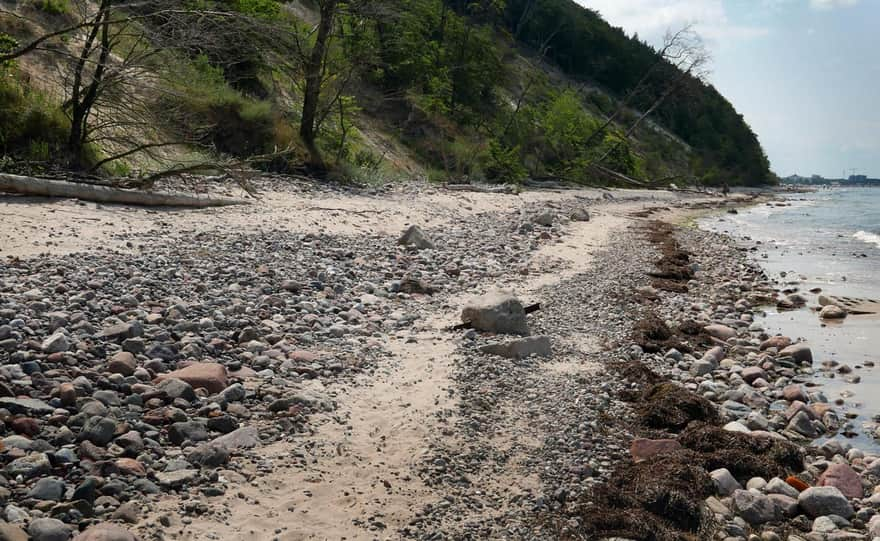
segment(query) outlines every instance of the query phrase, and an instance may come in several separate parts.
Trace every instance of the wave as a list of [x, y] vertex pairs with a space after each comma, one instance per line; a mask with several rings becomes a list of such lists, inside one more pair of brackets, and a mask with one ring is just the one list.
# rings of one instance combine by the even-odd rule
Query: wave
[[859, 231], [852, 236], [861, 241], [875, 245], [880, 248], [880, 234], [873, 233], [864, 231]]

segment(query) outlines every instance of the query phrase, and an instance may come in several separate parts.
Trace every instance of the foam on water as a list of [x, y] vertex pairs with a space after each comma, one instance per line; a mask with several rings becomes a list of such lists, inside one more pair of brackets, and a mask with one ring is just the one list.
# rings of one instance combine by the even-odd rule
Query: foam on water
[[852, 236], [856, 239], [867, 243], [876, 245], [876, 246], [880, 247], [880, 235], [864, 231], [859, 231]]

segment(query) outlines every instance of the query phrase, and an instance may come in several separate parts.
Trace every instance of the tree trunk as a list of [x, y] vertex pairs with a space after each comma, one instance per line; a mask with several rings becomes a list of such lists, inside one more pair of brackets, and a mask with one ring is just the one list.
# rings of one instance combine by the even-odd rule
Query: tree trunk
[[[109, 54], [109, 30], [107, 22], [109, 20], [111, 0], [102, 0], [94, 20], [74, 69], [69, 105], [71, 112], [71, 126], [68, 138], [68, 150], [70, 157], [70, 166], [74, 169], [82, 168], [82, 158], [83, 150], [88, 131], [86, 123], [91, 109], [98, 96], [99, 87]], [[100, 31], [101, 53], [90, 83], [86, 88], [83, 81], [87, 63], [94, 49]]]
[[317, 122], [322, 82], [322, 72], [328, 44], [333, 25], [333, 21], [338, 0], [324, 0], [320, 7], [320, 18], [316, 40], [305, 66], [305, 75], [306, 83], [304, 95], [302, 116], [300, 128], [300, 136], [309, 153], [310, 165], [319, 169], [327, 169], [317, 147], [316, 141], [318, 128]]
[[31, 196], [66, 198], [72, 198], [94, 202], [123, 204], [141, 206], [160, 206], [201, 208], [249, 204], [246, 200], [200, 197], [181, 194], [141, 192], [96, 185], [44, 179], [0, 173], [0, 192]]

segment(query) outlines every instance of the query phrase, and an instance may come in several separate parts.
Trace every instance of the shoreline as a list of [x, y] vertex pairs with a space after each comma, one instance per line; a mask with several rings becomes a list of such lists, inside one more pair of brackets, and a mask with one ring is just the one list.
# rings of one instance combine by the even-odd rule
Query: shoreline
[[[711, 316], [709, 305], [696, 311], [693, 303], [728, 301], [731, 290], [711, 267], [723, 267], [729, 279], [741, 282], [741, 254], [721, 240], [723, 257], [706, 245], [718, 237], [684, 229], [648, 240], [646, 226], [694, 211], [705, 199], [661, 192], [615, 191], [611, 202], [597, 190], [527, 192], [521, 196], [471, 193], [445, 194], [434, 188], [406, 186], [387, 193], [333, 193], [302, 186], [288, 203], [276, 194], [261, 208], [225, 213], [145, 213], [116, 208], [75, 209], [80, 220], [109, 214], [131, 225], [112, 245], [132, 244], [116, 254], [84, 254], [12, 261], [17, 276], [90, 288], [98, 294], [101, 318], [88, 317], [96, 331], [111, 318], [148, 321], [145, 346], [153, 347], [165, 327], [187, 343], [160, 365], [147, 358], [163, 349], [134, 353], [134, 372], [126, 376], [110, 366], [125, 340], [91, 351], [83, 328], [69, 329], [68, 350], [49, 354], [44, 339], [52, 327], [35, 328], [37, 351], [28, 355], [56, 381], [74, 376], [62, 363], [78, 350], [85, 379], [106, 378], [114, 395], [78, 392], [70, 413], [106, 402], [99, 416], [155, 442], [137, 453], [111, 446], [90, 466], [55, 465], [70, 487], [93, 467], [113, 478], [146, 480], [167, 495], [157, 498], [129, 488], [94, 512], [98, 519], [128, 520], [143, 539], [222, 539], [245, 535], [255, 539], [426, 538], [437, 533], [538, 539], [577, 534], [590, 524], [580, 515], [591, 488], [614, 481], [621, 471], [633, 469], [629, 444], [635, 437], [657, 439], [672, 432], [644, 425], [632, 392], [647, 390], [644, 369], [634, 382], [621, 378], [632, 360], [682, 376], [698, 361], [685, 356], [671, 364], [665, 353], [634, 352], [632, 333], [648, 312], [659, 309], [665, 319], [684, 314]], [[542, 309], [528, 318], [533, 334], [550, 336], [553, 353], [549, 359], [509, 359], [479, 352], [500, 338], [470, 332], [448, 333], [466, 300], [497, 285], [514, 286], [525, 303], [539, 302]], [[178, 368], [188, 360], [221, 362], [232, 392], [198, 394], [192, 404], [151, 392], [153, 372]], [[653, 267], [658, 253], [676, 259], [681, 248], [708, 262], [693, 284], [668, 277], [654, 283], [670, 289], [694, 288], [690, 294], [654, 289], [644, 271]], [[439, 248], [426, 252], [393, 248], [396, 237], [408, 223], [419, 223]], [[40, 296], [0, 275], [7, 294], [22, 301], [17, 311], [30, 310]], [[57, 445], [60, 425], [32, 411], [40, 436]], [[11, 487], [16, 495], [31, 489], [39, 474]], [[112, 238], [102, 220], [88, 240]], [[707, 346], [701, 333], [682, 340], [695, 343], [697, 355]], [[76, 519], [58, 507], [42, 504], [50, 515]], [[243, 309], [235, 319], [217, 318], [238, 303]], [[173, 294], [190, 300], [176, 308], [162, 298]], [[16, 516], [39, 517], [40, 509], [25, 505]], [[734, 382], [742, 371], [724, 369], [718, 375]], [[227, 454], [203, 442], [224, 438]], [[126, 501], [138, 503], [138, 510], [118, 513]], [[136, 423], [146, 413], [151, 420], [155, 430]], [[124, 386], [127, 379], [140, 385], [135, 393]], [[82, 431], [74, 417], [61, 423]], [[99, 270], [93, 283], [81, 271]], [[167, 275], [167, 287], [148, 279]], [[30, 316], [36, 322], [56, 304]], [[155, 402], [138, 406], [137, 394]], [[66, 444], [81, 456], [83, 444]], [[148, 220], [159, 217], [160, 227], [151, 229]], [[112, 307], [124, 298], [135, 306]], [[179, 446], [165, 439], [180, 433]], [[134, 301], [122, 290], [134, 288]], [[16, 453], [31, 456], [30, 446]]]

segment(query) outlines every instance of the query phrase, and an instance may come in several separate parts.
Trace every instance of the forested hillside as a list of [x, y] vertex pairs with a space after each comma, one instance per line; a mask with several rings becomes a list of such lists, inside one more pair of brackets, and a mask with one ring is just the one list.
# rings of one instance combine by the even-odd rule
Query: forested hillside
[[248, 167], [367, 181], [422, 174], [439, 181], [520, 182], [531, 177], [595, 184], [737, 183], [760, 184], [774, 180], [755, 134], [730, 104], [700, 77], [706, 57], [690, 30], [674, 34], [660, 52], [610, 26], [595, 13], [568, 0], [327, 0], [280, 2], [274, 0], [188, 1], [35, 0], [0, 3], [0, 149], [2, 169], [39, 169], [52, 164], [129, 179], [130, 184], [147, 184], [158, 175], [174, 171], [230, 171]]

